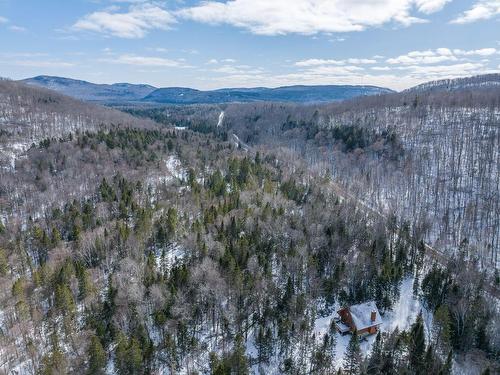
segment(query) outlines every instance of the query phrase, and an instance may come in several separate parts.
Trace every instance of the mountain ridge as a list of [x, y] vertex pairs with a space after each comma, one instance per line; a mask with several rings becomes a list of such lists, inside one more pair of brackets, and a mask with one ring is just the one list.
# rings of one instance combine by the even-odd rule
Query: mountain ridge
[[[187, 105], [192, 104], [205, 104], [259, 102], [277, 102], [300, 103], [308, 104], [334, 102], [376, 95], [397, 93], [392, 89], [371, 85], [292, 85], [276, 87], [229, 87], [210, 90], [202, 90], [193, 88], [176, 86], [159, 88], [146, 84], [133, 84], [124, 82], [111, 84], [98, 84], [82, 80], [53, 76], [40, 75], [20, 81], [30, 85], [51, 89], [74, 98], [86, 101], [108, 104], [136, 103], [171, 104]], [[486, 89], [500, 86], [500, 74], [494, 73], [468, 77], [444, 79], [426, 82], [404, 90], [400, 93], [407, 93], [439, 91], [456, 91], [474, 88]]]
[[43, 75], [22, 80], [22, 82], [51, 89], [81, 100], [110, 103], [117, 102], [146, 102], [176, 104], [205, 104], [239, 102], [272, 101], [280, 102], [315, 103], [337, 101], [362, 96], [389, 93], [394, 91], [387, 88], [369, 85], [296, 85], [271, 88], [265, 87], [235, 88], [223, 88], [212, 90], [201, 90], [185, 87], [171, 87], [157, 88], [151, 85], [123, 83], [107, 84], [97, 84], [82, 80], [60, 77]]
[[53, 76], [40, 75], [38, 76], [21, 80], [21, 82], [31, 85], [41, 87], [48, 88], [74, 98], [86, 101], [106, 102], [119, 101], [134, 101], [139, 100], [156, 89], [156, 87], [144, 84], [117, 83], [111, 84], [97, 84], [82, 80]]
[[402, 91], [405, 92], [428, 91], [454, 91], [475, 88], [491, 88], [500, 86], [500, 73], [492, 73], [490, 74], [478, 75], [466, 77], [447, 79], [429, 81], [415, 86]]

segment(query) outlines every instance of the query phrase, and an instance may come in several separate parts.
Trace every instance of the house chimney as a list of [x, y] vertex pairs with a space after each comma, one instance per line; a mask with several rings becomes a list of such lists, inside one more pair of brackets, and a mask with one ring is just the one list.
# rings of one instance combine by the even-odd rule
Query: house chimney
[[375, 322], [376, 318], [376, 311], [372, 311], [371, 314], [371, 321], [374, 322]]

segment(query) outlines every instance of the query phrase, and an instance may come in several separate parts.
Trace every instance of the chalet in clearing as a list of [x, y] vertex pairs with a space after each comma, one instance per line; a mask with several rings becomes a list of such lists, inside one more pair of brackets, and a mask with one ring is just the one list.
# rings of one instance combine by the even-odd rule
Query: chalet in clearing
[[337, 311], [339, 318], [336, 323], [337, 330], [342, 334], [352, 333], [355, 332], [359, 335], [369, 335], [377, 333], [379, 329], [379, 327], [383, 322], [377, 307], [374, 301], [368, 302], [343, 308]]

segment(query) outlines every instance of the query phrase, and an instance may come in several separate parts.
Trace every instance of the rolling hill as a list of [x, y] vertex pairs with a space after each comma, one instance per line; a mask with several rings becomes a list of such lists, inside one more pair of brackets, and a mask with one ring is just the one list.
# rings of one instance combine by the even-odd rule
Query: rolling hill
[[44, 76], [38, 76], [23, 80], [24, 83], [54, 90], [64, 94], [81, 100], [99, 102], [109, 104], [137, 102], [171, 104], [207, 104], [241, 102], [285, 102], [308, 103], [334, 102], [362, 96], [382, 94], [392, 92], [390, 89], [373, 86], [327, 85], [315, 86], [292, 86], [273, 88], [258, 87], [254, 88], [229, 88], [207, 91], [203, 91], [190, 88], [178, 87], [156, 88], [149, 85], [138, 85], [126, 83], [109, 84], [96, 84], [85, 81], [60, 77]]
[[86, 101], [105, 102], [127, 102], [140, 100], [155, 90], [155, 87], [148, 85], [138, 85], [126, 83], [106, 84], [96, 84], [85, 81], [67, 78], [50, 76], [38, 76], [23, 80], [23, 82], [32, 85], [47, 88], [78, 99]]

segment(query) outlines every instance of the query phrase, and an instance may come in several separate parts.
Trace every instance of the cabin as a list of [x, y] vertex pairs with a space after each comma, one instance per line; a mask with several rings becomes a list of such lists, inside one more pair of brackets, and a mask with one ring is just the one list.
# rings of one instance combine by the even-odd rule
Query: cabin
[[383, 322], [377, 307], [374, 301], [370, 301], [363, 303], [343, 308], [337, 311], [339, 317], [336, 322], [336, 329], [343, 335], [355, 332], [359, 335], [371, 335], [378, 332], [380, 326]]

